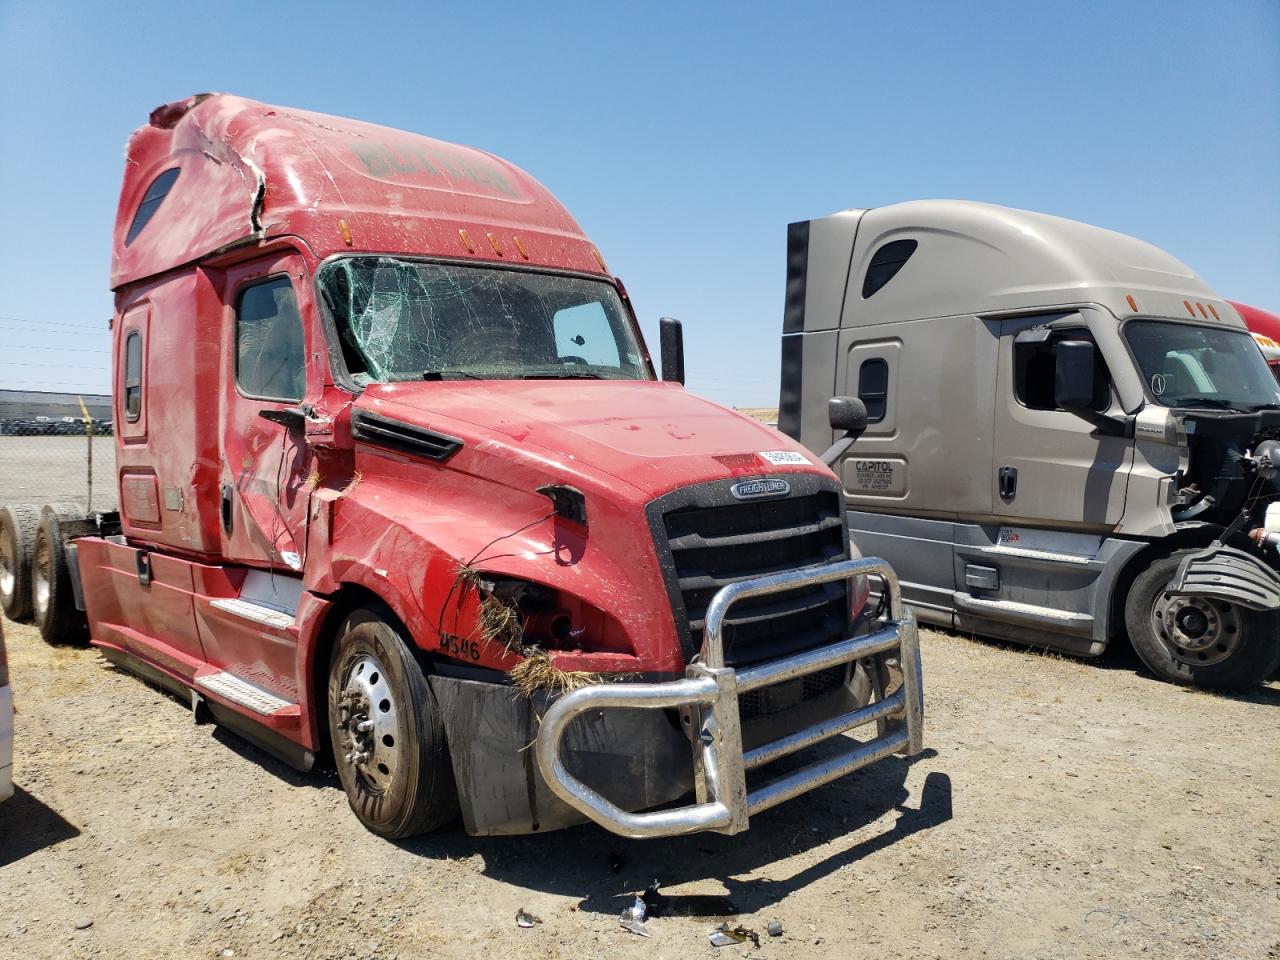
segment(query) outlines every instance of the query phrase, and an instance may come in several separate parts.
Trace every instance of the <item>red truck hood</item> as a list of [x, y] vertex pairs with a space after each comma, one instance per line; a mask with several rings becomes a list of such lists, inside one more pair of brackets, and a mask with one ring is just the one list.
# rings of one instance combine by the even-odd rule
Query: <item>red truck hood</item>
[[[380, 415], [462, 436], [464, 440], [495, 441], [546, 459], [548, 454], [568, 460], [575, 470], [600, 471], [639, 490], [646, 501], [683, 485], [733, 476], [793, 472], [827, 472], [806, 449], [779, 432], [744, 415], [689, 393], [678, 385], [657, 381], [548, 380], [544, 381], [463, 381], [381, 384], [367, 387], [357, 405]], [[782, 451], [801, 454], [803, 463], [776, 464], [760, 454]]]

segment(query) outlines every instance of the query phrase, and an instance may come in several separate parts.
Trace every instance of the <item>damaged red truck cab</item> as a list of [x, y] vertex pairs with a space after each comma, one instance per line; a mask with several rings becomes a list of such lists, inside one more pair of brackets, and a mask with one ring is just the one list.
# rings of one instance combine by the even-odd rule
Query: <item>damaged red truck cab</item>
[[[657, 378], [623, 287], [565, 208], [527, 173], [490, 154], [374, 125], [213, 94], [161, 106], [130, 140], [113, 246], [115, 413], [120, 515], [66, 519], [50, 536], [66, 544], [93, 642], [111, 659], [190, 698], [195, 708], [301, 769], [332, 756], [355, 813], [374, 832], [399, 837], [442, 826], [460, 812], [469, 833], [504, 834], [552, 829], [590, 818], [629, 837], [746, 829], [749, 815], [887, 755], [920, 751], [922, 700], [915, 627], [883, 562], [851, 557], [838, 481], [810, 452], [777, 432]], [[827, 750], [782, 774], [749, 771], [819, 742]], [[865, 609], [868, 575], [888, 584], [880, 618]], [[675, 326], [663, 364], [682, 369]], [[875, 732], [863, 741], [838, 735], [862, 726]]]

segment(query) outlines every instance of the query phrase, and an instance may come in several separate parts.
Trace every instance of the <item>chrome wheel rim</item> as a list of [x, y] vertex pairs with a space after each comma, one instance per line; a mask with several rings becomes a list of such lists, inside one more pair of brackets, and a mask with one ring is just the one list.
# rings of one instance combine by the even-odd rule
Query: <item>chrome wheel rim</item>
[[0, 530], [0, 594], [7, 599], [13, 596], [16, 584], [17, 564], [17, 550], [12, 531], [7, 528]]
[[43, 622], [48, 609], [50, 594], [50, 569], [51, 561], [49, 540], [42, 534], [38, 534], [36, 542], [32, 581], [32, 588], [34, 607], [37, 618]]
[[1151, 621], [1156, 635], [1175, 659], [1190, 666], [1210, 666], [1224, 661], [1235, 652], [1242, 638], [1242, 626], [1239, 611], [1235, 605], [1199, 597], [1176, 596], [1164, 592], [1157, 599], [1152, 608]]
[[351, 661], [346, 670], [338, 705], [338, 724], [339, 738], [338, 761], [350, 767], [364, 786], [372, 793], [384, 793], [390, 788], [399, 766], [400, 754], [398, 723], [398, 706], [384, 669], [376, 658], [368, 654], [362, 654]]

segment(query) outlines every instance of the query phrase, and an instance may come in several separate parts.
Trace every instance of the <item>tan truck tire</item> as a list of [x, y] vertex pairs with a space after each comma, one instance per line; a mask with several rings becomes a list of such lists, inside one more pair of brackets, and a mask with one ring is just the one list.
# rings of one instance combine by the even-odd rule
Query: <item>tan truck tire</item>
[[1130, 642], [1145, 665], [1161, 679], [1178, 684], [1228, 691], [1248, 690], [1262, 683], [1280, 667], [1280, 613], [1253, 611], [1237, 604], [1210, 598], [1173, 596], [1165, 590], [1183, 558], [1196, 550], [1181, 550], [1156, 560], [1134, 580], [1127, 597], [1125, 622]]

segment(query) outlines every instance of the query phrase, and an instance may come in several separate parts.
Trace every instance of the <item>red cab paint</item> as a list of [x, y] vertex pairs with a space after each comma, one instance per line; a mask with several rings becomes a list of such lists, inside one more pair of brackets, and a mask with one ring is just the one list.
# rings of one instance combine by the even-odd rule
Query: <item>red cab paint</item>
[[[373, 808], [414, 760], [392, 750], [396, 738], [425, 736], [417, 726], [377, 727], [390, 633], [404, 638], [441, 714], [466, 827], [474, 833], [520, 833], [582, 820], [535, 775], [527, 748], [554, 689], [515, 693], [506, 674], [535, 649], [557, 673], [590, 672], [599, 680], [679, 678], [698, 657], [703, 617], [711, 596], [727, 583], [839, 561], [850, 556], [839, 481], [803, 447], [768, 427], [656, 378], [625, 291], [570, 214], [530, 175], [494, 155], [384, 127], [213, 94], [161, 106], [130, 139], [113, 243], [115, 422], [121, 512], [75, 546], [91, 640], [116, 661], [191, 696], [198, 707], [304, 769], [344, 730], [359, 747], [337, 747], [338, 760], [368, 771]], [[602, 719], [584, 741], [585, 777], [622, 789], [628, 810], [666, 802], [689, 790], [688, 739], [677, 711], [641, 710], [642, 720]], [[729, 664], [750, 665], [847, 636], [854, 607], [845, 581], [773, 593], [731, 622]], [[757, 723], [840, 694], [866, 698], [867, 675], [847, 664], [786, 683], [751, 700]], [[330, 666], [361, 610], [389, 625], [361, 665], [335, 695]], [[517, 611], [526, 647], [499, 642], [484, 618], [484, 598], [520, 596], [501, 609]], [[388, 826], [353, 799], [360, 817], [388, 836], [411, 832], [403, 823]]]
[[1280, 381], [1280, 315], [1257, 307], [1233, 301], [1228, 301], [1239, 313], [1257, 342], [1272, 370]]

